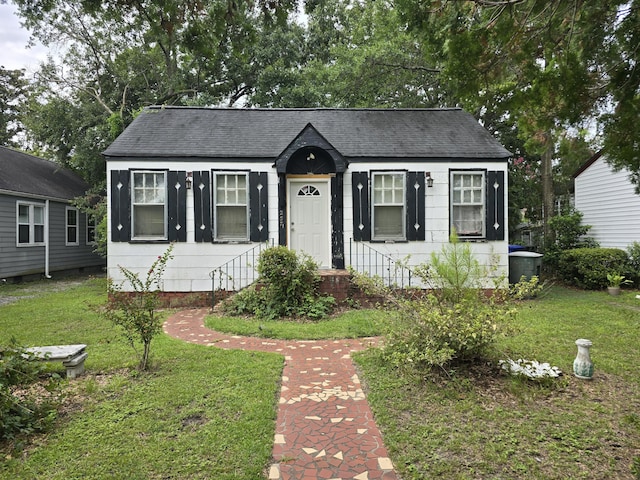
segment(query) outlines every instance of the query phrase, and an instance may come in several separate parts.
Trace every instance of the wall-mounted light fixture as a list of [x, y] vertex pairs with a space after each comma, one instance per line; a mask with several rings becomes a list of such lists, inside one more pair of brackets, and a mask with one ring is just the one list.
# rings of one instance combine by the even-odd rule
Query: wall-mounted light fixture
[[431, 174], [430, 172], [426, 172], [425, 174], [426, 184], [427, 182], [427, 187], [433, 187], [434, 180], [431, 176]]
[[191, 189], [192, 187], [192, 182], [193, 172], [187, 172], [186, 180], [185, 183], [186, 189]]

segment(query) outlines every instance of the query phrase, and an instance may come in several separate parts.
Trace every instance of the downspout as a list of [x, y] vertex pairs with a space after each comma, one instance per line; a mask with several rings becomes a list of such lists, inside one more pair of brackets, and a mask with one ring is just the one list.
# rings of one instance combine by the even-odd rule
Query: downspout
[[49, 258], [50, 254], [49, 235], [49, 210], [50, 206], [48, 198], [45, 202], [45, 222], [44, 226], [45, 248], [45, 270], [44, 274], [45, 278], [50, 279], [52, 278], [49, 273]]

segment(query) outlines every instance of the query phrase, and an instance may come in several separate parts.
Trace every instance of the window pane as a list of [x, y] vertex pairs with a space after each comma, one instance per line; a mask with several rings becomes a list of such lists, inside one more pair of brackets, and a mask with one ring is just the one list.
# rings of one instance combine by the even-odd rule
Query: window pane
[[453, 224], [458, 234], [464, 236], [481, 236], [482, 234], [483, 218], [482, 217], [483, 209], [481, 205], [476, 206], [454, 206], [453, 211]]
[[375, 215], [374, 236], [378, 238], [394, 238], [403, 237], [403, 222], [402, 218], [403, 214], [403, 206], [379, 206], [375, 208]]
[[44, 241], [44, 226], [40, 225], [36, 225], [34, 228], [34, 242], [37, 243], [43, 243]]
[[77, 211], [75, 210], [67, 210], [67, 224], [71, 226], [73, 225], [73, 226], [77, 225]]
[[44, 224], [44, 207], [40, 206], [35, 206], [33, 207], [34, 215], [34, 223], [37, 224]]
[[29, 243], [29, 225], [24, 225], [20, 224], [18, 228], [18, 243]]
[[77, 243], [77, 228], [75, 227], [68, 227], [67, 232], [67, 243]]
[[134, 236], [155, 236], [164, 237], [165, 233], [164, 226], [164, 205], [136, 205], [134, 208]]
[[217, 211], [217, 237], [220, 239], [230, 239], [243, 240], [247, 238], [247, 220], [246, 207], [242, 206], [218, 206]]
[[18, 220], [20, 224], [29, 223], [29, 206], [27, 205], [19, 205], [19, 215]]

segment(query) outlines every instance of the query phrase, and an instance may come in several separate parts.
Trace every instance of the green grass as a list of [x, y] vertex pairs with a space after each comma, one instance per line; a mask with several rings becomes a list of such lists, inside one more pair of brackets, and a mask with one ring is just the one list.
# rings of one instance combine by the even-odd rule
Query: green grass
[[[256, 479], [261, 477], [270, 460], [275, 424], [278, 391], [283, 362], [281, 355], [236, 351], [227, 351], [185, 343], [162, 335], [152, 343], [152, 372], [139, 374], [131, 368], [138, 363], [135, 355], [109, 323], [99, 317], [96, 311], [105, 301], [106, 282], [98, 278], [63, 292], [51, 293], [1, 306], [3, 339], [14, 335], [23, 345], [88, 343], [87, 375], [71, 382], [63, 382], [68, 397], [55, 428], [45, 436], [36, 437], [31, 445], [7, 445], [1, 450], [0, 479], [125, 478], [129, 479], [176, 478]], [[50, 368], [64, 375], [61, 365], [52, 363]]]
[[[527, 479], [590, 479], [597, 478], [640, 479], [640, 377], [638, 373], [638, 357], [640, 353], [640, 303], [630, 291], [621, 298], [610, 297], [604, 292], [587, 292], [555, 288], [544, 299], [521, 303], [518, 334], [498, 344], [499, 357], [536, 359], [559, 366], [566, 374], [552, 387], [543, 387], [497, 374], [495, 365], [451, 372], [447, 375], [420, 374], [408, 371], [401, 375], [384, 361], [378, 352], [370, 351], [356, 356], [367, 386], [367, 395], [395, 465], [404, 479], [446, 478], [451, 479], [492, 478]], [[579, 380], [572, 376], [572, 363], [577, 351], [574, 341], [579, 338], [587, 338], [593, 341], [591, 356], [596, 367], [593, 381]]]
[[316, 321], [298, 322], [300, 321], [263, 320], [241, 317], [224, 317], [216, 315], [210, 315], [206, 317], [205, 324], [210, 328], [220, 332], [240, 335], [283, 339], [287, 340], [296, 339], [305, 340], [355, 338], [380, 335], [383, 331], [383, 327], [387, 313], [377, 310], [365, 309], [347, 311], [335, 317]]
[[[630, 290], [614, 298], [605, 293], [553, 288], [541, 299], [520, 304], [517, 335], [501, 340], [492, 364], [435, 375], [394, 369], [374, 349], [356, 356], [369, 400], [391, 457], [403, 479], [609, 479], [640, 479], [640, 302]], [[0, 479], [126, 478], [131, 479], [182, 478], [262, 479], [271, 454], [279, 384], [283, 361], [280, 355], [225, 350], [189, 344], [161, 335], [152, 344], [152, 372], [135, 374], [136, 357], [112, 326], [95, 313], [105, 301], [105, 280], [93, 279], [67, 290], [28, 298], [19, 287], [0, 288], [0, 296], [23, 296], [18, 302], [0, 306], [2, 340], [15, 336], [24, 345], [88, 343], [87, 375], [63, 384], [69, 396], [54, 430], [15, 449], [0, 449]], [[261, 322], [209, 316], [208, 326], [233, 333], [306, 339], [347, 337], [378, 334], [384, 329], [385, 313], [363, 310], [321, 322]], [[559, 367], [566, 373], [553, 387], [542, 387], [500, 375], [494, 361], [506, 357], [543, 360]], [[581, 381], [570, 375], [578, 337], [591, 339], [595, 373], [593, 381]], [[63, 374], [60, 364], [51, 364], [51, 369]]]

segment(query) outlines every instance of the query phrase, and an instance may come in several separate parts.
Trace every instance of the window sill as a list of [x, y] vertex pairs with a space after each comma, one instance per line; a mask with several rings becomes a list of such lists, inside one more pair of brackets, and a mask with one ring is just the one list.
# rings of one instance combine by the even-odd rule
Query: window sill
[[168, 244], [170, 243], [168, 239], [132, 239], [127, 243], [134, 244]]
[[30, 247], [43, 247], [47, 245], [43, 242], [44, 243], [19, 243], [15, 245], [19, 248]]

